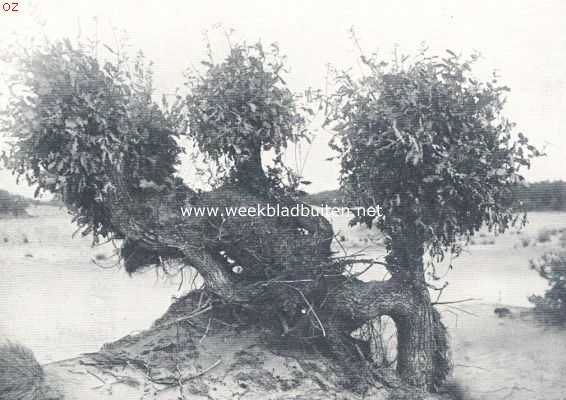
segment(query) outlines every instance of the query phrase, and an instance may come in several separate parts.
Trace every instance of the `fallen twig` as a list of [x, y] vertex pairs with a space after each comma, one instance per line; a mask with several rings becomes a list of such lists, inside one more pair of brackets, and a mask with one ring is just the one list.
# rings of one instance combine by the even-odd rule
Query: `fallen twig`
[[454, 365], [458, 367], [473, 368], [478, 369], [486, 371], [492, 371], [489, 369], [477, 366], [472, 365], [460, 364], [456, 364]]
[[210, 317], [205, 331], [202, 337], [200, 338], [199, 343], [200, 345], [206, 337], [209, 331], [211, 325], [212, 319], [212, 317]]
[[222, 363], [222, 359], [218, 359], [217, 361], [197, 374], [184, 377], [179, 378], [181, 379], [171, 378], [148, 378], [151, 382], [164, 385], [181, 385], [193, 379], [199, 378], [213, 369]]
[[156, 326], [156, 328], [161, 328], [168, 327], [175, 324], [191, 319], [197, 316], [209, 311], [213, 309], [213, 305], [208, 305], [208, 306], [197, 311], [187, 316], [178, 318], [172, 321]]
[[325, 329], [314, 308], [310, 302], [301, 290], [290, 285], [287, 285], [291, 288], [298, 292], [301, 296], [309, 308], [309, 313], [312, 312], [320, 327], [322, 332], [323, 337], [326, 337], [326, 333]]
[[106, 381], [99, 377], [98, 376], [87, 369], [86, 370], [87, 373], [95, 378], [104, 384], [106, 384]]
[[459, 307], [457, 307], [453, 306], [449, 308], [451, 308], [455, 309], [466, 314], [476, 317], [478, 317], [480, 316], [474, 313], [463, 309]]
[[432, 305], [445, 305], [462, 303], [472, 301], [477, 301], [482, 299], [476, 298], [467, 298], [465, 299], [452, 301], [438, 302], [433, 302]]

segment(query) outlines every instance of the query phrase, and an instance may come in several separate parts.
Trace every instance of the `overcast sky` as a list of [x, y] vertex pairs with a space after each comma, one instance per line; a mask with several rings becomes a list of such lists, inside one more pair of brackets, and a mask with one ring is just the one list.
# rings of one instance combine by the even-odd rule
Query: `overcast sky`
[[[352, 44], [348, 31], [353, 25], [366, 53], [378, 49], [383, 53], [390, 53], [396, 44], [402, 52], [413, 53], [424, 40], [434, 53], [441, 54], [448, 48], [458, 53], [468, 54], [477, 49], [483, 56], [477, 72], [482, 77], [496, 69], [503, 83], [511, 87], [506, 113], [535, 144], [546, 147], [547, 157], [535, 162], [531, 171], [526, 173], [529, 180], [566, 179], [565, 157], [566, 153], [566, 69], [566, 2], [558, 0], [460, 1], [294, 0], [233, 1], [145, 0], [44, 0], [38, 1], [20, 0], [19, 13], [0, 13], [0, 37], [4, 40], [10, 32], [28, 36], [42, 32], [37, 20], [45, 22], [44, 31], [51, 37], [91, 35], [97, 31], [100, 39], [112, 46], [115, 41], [113, 29], [125, 30], [129, 35], [132, 48], [142, 50], [154, 62], [158, 89], [163, 92], [170, 92], [182, 84], [182, 72], [187, 66], [199, 64], [205, 53], [202, 31], [211, 30], [212, 45], [221, 49], [224, 43], [222, 35], [212, 27], [219, 23], [227, 29], [235, 29], [234, 40], [278, 42], [292, 69], [288, 81], [294, 90], [324, 86], [327, 62], [342, 67], [354, 65], [357, 53]], [[309, 153], [303, 173], [313, 182], [309, 192], [335, 188], [338, 166], [325, 160], [331, 153], [327, 145], [329, 134], [318, 133], [312, 146], [302, 146], [303, 155]], [[0, 172], [0, 187], [29, 196], [33, 191], [24, 187], [15, 187], [14, 179], [5, 172]]]

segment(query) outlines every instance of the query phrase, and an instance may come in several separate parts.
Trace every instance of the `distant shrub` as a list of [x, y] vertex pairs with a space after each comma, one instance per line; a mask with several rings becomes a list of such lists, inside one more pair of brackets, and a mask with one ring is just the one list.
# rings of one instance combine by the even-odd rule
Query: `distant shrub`
[[552, 182], [546, 181], [527, 184], [529, 185], [517, 185], [513, 190], [513, 198], [515, 203], [530, 211], [541, 211], [545, 210], [560, 211], [566, 210], [566, 182], [562, 181], [556, 181]]
[[345, 206], [346, 202], [344, 193], [338, 190], [327, 190], [329, 191], [324, 191], [313, 194], [307, 194], [303, 197], [303, 201], [306, 203], [317, 206], [327, 206], [331, 207], [336, 206]]
[[[513, 187], [512, 192], [513, 201], [517, 207], [531, 211], [562, 211], [566, 210], [566, 182], [562, 181], [549, 182], [547, 181], [530, 183], [526, 185], [520, 184]], [[345, 204], [344, 193], [338, 190], [330, 190], [307, 195], [304, 200], [308, 204], [319, 205], [340, 206]]]
[[531, 243], [531, 239], [527, 237], [525, 237], [521, 239], [521, 243], [523, 247], [528, 247], [530, 244]]
[[44, 379], [44, 371], [33, 355], [32, 351], [21, 345], [9, 342], [0, 345], [0, 399], [13, 400], [39, 400], [44, 398], [42, 391], [42, 387]]
[[554, 229], [543, 229], [538, 233], [537, 237], [537, 241], [541, 243], [551, 242], [551, 237], [557, 233], [558, 232]]
[[543, 296], [533, 295], [529, 297], [529, 301], [534, 304], [536, 313], [543, 321], [551, 323], [566, 324], [566, 252], [560, 253], [548, 253], [542, 256], [539, 260], [531, 261], [531, 268], [538, 272], [541, 277], [548, 281], [550, 287]]
[[26, 210], [29, 206], [31, 204], [29, 200], [24, 198], [20, 196], [14, 195], [5, 190], [0, 189], [0, 216], [13, 216], [17, 217], [22, 216], [28, 216]]
[[498, 316], [497, 317], [501, 318], [505, 318], [513, 316], [512, 315], [512, 313], [510, 309], [506, 307], [498, 307], [494, 309], [494, 314]]

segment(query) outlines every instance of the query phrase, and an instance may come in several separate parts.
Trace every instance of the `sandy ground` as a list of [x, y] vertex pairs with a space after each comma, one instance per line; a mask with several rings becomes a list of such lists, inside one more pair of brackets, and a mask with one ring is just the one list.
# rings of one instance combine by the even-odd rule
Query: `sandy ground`
[[54, 400], [105, 400], [109, 399], [130, 400], [233, 400], [365, 400], [441, 400], [439, 396], [428, 394], [403, 385], [393, 377], [388, 387], [369, 387], [363, 394], [353, 389], [351, 377], [359, 375], [359, 370], [345, 369], [314, 351], [299, 349], [284, 338], [275, 338], [269, 333], [258, 327], [235, 329], [229, 326], [238, 321], [230, 317], [230, 313], [202, 313], [188, 321], [178, 322], [180, 316], [190, 315], [198, 304], [198, 294], [178, 302], [148, 330], [121, 339], [105, 346], [100, 352], [46, 365], [47, 384], [44, 391]]
[[[493, 313], [495, 305], [478, 303], [452, 307], [442, 306], [443, 317], [450, 329], [455, 368], [451, 386], [455, 383], [459, 387], [454, 400], [564, 400], [566, 392], [566, 361], [564, 357], [566, 346], [566, 331], [546, 327], [537, 323], [528, 309], [510, 306], [511, 317], [499, 318]], [[248, 334], [233, 337], [233, 332], [228, 336], [210, 334], [201, 341], [202, 335], [191, 341], [190, 352], [175, 352], [175, 357], [179, 357], [183, 366], [182, 376], [195, 376], [204, 371], [210, 371], [209, 376], [204, 376], [184, 386], [184, 393], [192, 399], [300, 399], [309, 400], [329, 398], [327, 393], [339, 393], [333, 385], [338, 379], [332, 371], [326, 370], [319, 360], [312, 360], [303, 364], [290, 357], [272, 354], [261, 349], [261, 336]], [[149, 381], [140, 369], [122, 365], [102, 370], [96, 363], [97, 356], [91, 355], [46, 365], [48, 381], [55, 393], [63, 393], [68, 400], [142, 399], [177, 400], [180, 387], [156, 385]], [[170, 330], [146, 336], [140, 335], [126, 338], [117, 348], [119, 354], [134, 357], [151, 352], [151, 359], [160, 366], [166, 365], [170, 357], [169, 344], [175, 333]], [[374, 393], [372, 399], [415, 399], [418, 397], [391, 397], [395, 391], [382, 390]], [[359, 399], [351, 393], [341, 393], [340, 399]], [[152, 372], [153, 376], [167, 376], [156, 368]]]
[[[113, 248], [109, 246], [91, 248], [89, 238], [71, 238], [74, 229], [66, 212], [49, 207], [41, 207], [32, 211], [36, 219], [0, 219], [0, 336], [20, 342], [33, 349], [41, 363], [71, 358], [81, 353], [97, 351], [102, 344], [147, 327], [167, 309], [173, 296], [179, 295], [178, 282], [158, 279], [151, 273], [128, 277], [121, 269], [103, 269], [93, 263], [93, 259], [101, 258], [100, 264], [111, 266]], [[525, 247], [520, 244], [522, 239], [535, 237], [541, 228], [558, 228], [566, 226], [566, 214], [538, 213], [531, 216], [532, 223], [523, 232], [499, 236], [490, 245], [491, 237], [485, 232], [454, 264], [454, 269], [446, 278], [451, 282], [442, 300], [456, 300], [468, 297], [480, 298], [480, 301], [443, 307], [442, 313], [451, 333], [455, 363], [455, 379], [470, 395], [464, 399], [566, 399], [566, 332], [540, 326], [529, 317], [519, 317], [524, 309], [513, 308], [515, 318], [499, 319], [492, 313], [496, 304], [529, 305], [525, 298], [532, 293], [542, 293], [546, 287], [544, 282], [528, 269], [528, 260], [556, 246], [555, 240]], [[383, 254], [380, 235], [360, 228], [348, 228], [346, 219], [333, 221], [338, 237], [343, 236], [342, 244], [350, 253], [360, 251], [372, 256]], [[79, 375], [73, 378], [87, 385], [96, 377]], [[384, 272], [375, 270], [365, 276], [369, 279], [381, 279]], [[334, 249], [340, 253], [341, 245]]]
[[455, 379], [469, 395], [462, 399], [493, 400], [503, 399], [522, 400], [566, 400], [566, 330], [560, 330], [537, 323], [528, 309], [517, 307], [509, 307], [513, 315], [508, 318], [498, 318], [493, 311], [497, 304], [464, 304], [456, 308], [446, 306], [442, 308], [443, 318], [451, 333], [455, 370]]
[[[455, 367], [453, 380], [462, 390], [461, 400], [505, 400], [566, 400], [566, 331], [540, 325], [525, 306], [529, 306], [528, 295], [535, 293], [542, 294], [548, 285], [529, 268], [529, 260], [560, 247], [559, 235], [555, 235], [547, 242], [542, 243], [535, 240], [543, 230], [562, 229], [566, 226], [566, 213], [531, 213], [529, 225], [520, 230], [515, 229], [505, 234], [496, 236], [485, 230], [479, 234], [461, 256], [453, 261], [454, 268], [447, 272], [448, 262], [438, 267], [439, 275], [445, 276], [435, 284], [440, 287], [446, 280], [449, 284], [442, 294], [441, 301], [457, 301], [473, 297], [476, 301], [439, 307], [450, 334]], [[379, 234], [359, 227], [349, 227], [344, 219], [335, 219], [333, 223], [338, 236], [343, 238], [343, 246], [334, 246], [335, 251], [361, 252], [374, 256], [384, 256], [384, 250], [380, 245], [382, 241]], [[498, 318], [494, 313], [494, 308], [506, 305], [512, 312], [511, 318]], [[384, 270], [374, 270], [364, 275], [365, 279], [382, 279]], [[528, 246], [522, 245], [526, 238], [529, 242]]]
[[97, 351], [103, 343], [111, 341], [135, 331], [146, 329], [152, 321], [162, 315], [171, 303], [172, 296], [178, 294], [178, 282], [157, 278], [154, 272], [130, 276], [121, 269], [113, 267], [117, 260], [113, 255], [114, 247], [109, 244], [93, 248], [91, 237], [72, 236], [76, 229], [66, 211], [53, 207], [40, 207], [30, 210], [36, 218], [14, 219], [0, 219], [0, 326], [0, 336], [21, 342], [33, 350], [40, 362], [44, 363], [73, 357], [81, 353]]

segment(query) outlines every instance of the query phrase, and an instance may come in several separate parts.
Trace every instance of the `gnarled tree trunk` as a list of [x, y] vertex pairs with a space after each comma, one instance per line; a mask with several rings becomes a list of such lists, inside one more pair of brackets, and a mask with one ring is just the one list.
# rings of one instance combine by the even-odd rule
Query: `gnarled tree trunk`
[[393, 318], [397, 327], [398, 337], [397, 368], [400, 375], [405, 381], [413, 385], [433, 389], [435, 385], [434, 380], [434, 363], [435, 319], [433, 316], [434, 311], [428, 297], [428, 293], [414, 293], [414, 308], [407, 315], [395, 316]]
[[389, 269], [394, 276], [398, 276], [403, 283], [411, 300], [411, 309], [402, 314], [390, 315], [395, 322], [398, 334], [397, 370], [400, 376], [407, 382], [416, 386], [425, 387], [430, 390], [436, 390], [450, 371], [451, 367], [449, 359], [446, 332], [439, 315], [432, 305], [426, 280], [423, 262], [424, 252], [424, 242], [418, 235], [415, 229], [392, 238], [391, 251], [388, 257]]
[[[423, 254], [422, 245], [413, 237], [398, 238], [387, 262], [392, 276], [389, 280], [365, 282], [343, 274], [345, 260], [331, 257], [330, 244], [333, 237], [332, 227], [325, 218], [316, 216], [291, 218], [221, 217], [196, 216], [188, 218], [181, 217], [180, 207], [233, 207], [280, 203], [291, 206], [294, 199], [269, 197], [269, 187], [255, 188], [266, 183], [259, 156], [241, 163], [236, 182], [210, 192], [198, 194], [187, 188], [181, 190], [188, 195], [181, 201], [176, 193], [160, 193], [136, 201], [117, 173], [114, 184], [117, 189], [108, 203], [116, 229], [131, 245], [130, 252], [140, 251], [139, 264], [129, 267], [132, 271], [161, 257], [177, 258], [195, 268], [205, 281], [207, 290], [224, 303], [239, 304], [255, 313], [264, 314], [269, 324], [280, 326], [278, 334], [326, 341], [337, 354], [355, 346], [351, 333], [366, 323], [383, 315], [389, 316], [396, 322], [398, 334], [398, 353], [397, 368], [400, 376], [410, 384], [431, 390], [437, 387], [447, 373], [446, 345], [445, 333], [437, 313], [433, 308], [426, 286], [422, 262]], [[242, 273], [234, 273], [233, 265], [242, 266]]]

